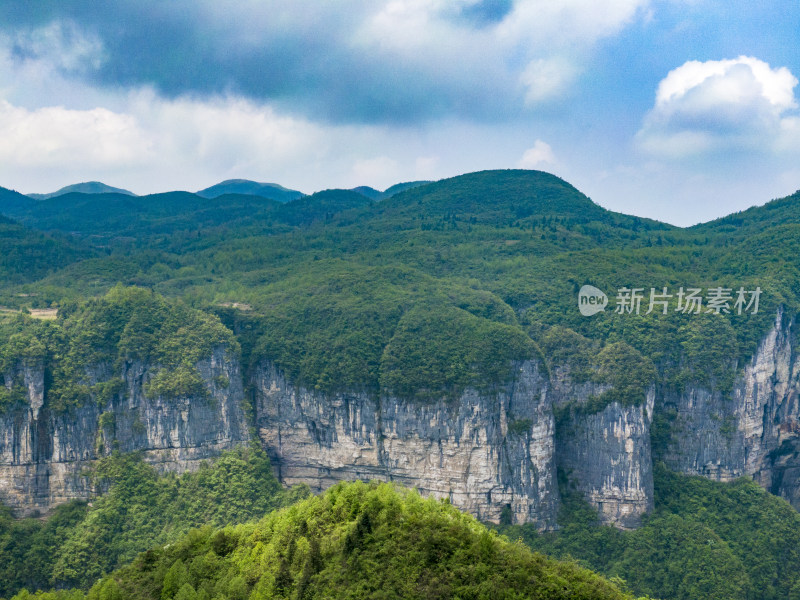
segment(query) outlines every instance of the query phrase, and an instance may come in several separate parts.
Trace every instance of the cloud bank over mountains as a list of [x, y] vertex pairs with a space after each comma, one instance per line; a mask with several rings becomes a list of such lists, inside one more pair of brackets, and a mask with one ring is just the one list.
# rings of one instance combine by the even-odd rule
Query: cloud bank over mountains
[[[784, 28], [772, 27], [775, 48], [765, 47], [756, 20], [750, 38], [717, 40], [719, 55], [711, 56], [706, 29], [719, 25], [709, 16], [687, 24], [682, 9], [699, 16], [705, 0], [567, 0], [553, 4], [530, 0], [344, 0], [335, 3], [238, 0], [112, 1], [93, 6], [77, 1], [0, 4], [0, 184], [38, 192], [84, 179], [102, 179], [140, 193], [169, 188], [197, 188], [228, 177], [273, 180], [306, 192], [331, 186], [369, 185], [381, 189], [399, 181], [444, 177], [472, 170], [522, 166], [555, 171], [608, 207], [678, 222], [687, 218], [672, 214], [675, 204], [693, 205], [691, 194], [726, 197], [688, 220], [709, 218], [800, 187], [792, 166], [800, 156], [799, 129], [795, 94], [800, 57], [787, 55], [781, 36], [791, 36], [793, 9]], [[726, 171], [724, 157], [742, 160], [756, 156], [760, 176], [775, 183], [756, 198], [743, 188], [733, 201], [724, 184], [739, 167]], [[669, 187], [659, 197], [654, 183]]]

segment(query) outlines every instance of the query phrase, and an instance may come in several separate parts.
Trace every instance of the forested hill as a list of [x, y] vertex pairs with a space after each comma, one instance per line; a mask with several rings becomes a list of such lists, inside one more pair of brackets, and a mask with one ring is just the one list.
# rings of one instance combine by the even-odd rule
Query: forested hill
[[[36, 500], [51, 509], [63, 488], [81, 499], [100, 493], [94, 506], [71, 504], [46, 522], [20, 521], [0, 512], [0, 557], [13, 566], [37, 556], [38, 571], [3, 588], [8, 596], [25, 586], [89, 585], [114, 568], [123, 567], [89, 593], [94, 598], [304, 597], [344, 590], [359, 598], [378, 585], [393, 585], [400, 597], [494, 597], [501, 587], [511, 597], [626, 597], [624, 592], [574, 566], [553, 563], [491, 533], [453, 508], [387, 486], [343, 485], [253, 525], [183, 534], [205, 519], [217, 526], [228, 523], [216, 500], [229, 502], [231, 523], [259, 517], [245, 488], [252, 483], [268, 495], [255, 504], [265, 512], [292, 499], [280, 493], [262, 454], [232, 456], [190, 478], [166, 477], [114, 454], [124, 441], [168, 470], [188, 469], [183, 451], [217, 452], [254, 437], [277, 460], [276, 473], [323, 489], [336, 479], [389, 475], [453, 498], [451, 502], [507, 526], [527, 520], [536, 524], [506, 531], [547, 552], [576, 558], [610, 576], [628, 578], [634, 591], [670, 598], [780, 598], [797, 596], [797, 513], [783, 498], [800, 503], [800, 448], [796, 316], [800, 307], [800, 197], [796, 195], [689, 229], [606, 210], [559, 177], [537, 171], [507, 170], [475, 173], [410, 187], [387, 197], [356, 190], [328, 190], [282, 202], [249, 193], [207, 198], [184, 191], [144, 196], [71, 193], [40, 201], [0, 188], [0, 342], [0, 417], [7, 425], [0, 447], [15, 494], [33, 481]], [[204, 431], [185, 448], [176, 448], [184, 416], [231, 408], [231, 431]], [[579, 291], [587, 284], [607, 295], [608, 306], [589, 317], [579, 311]], [[690, 483], [681, 472], [726, 480], [749, 474], [761, 485]], [[699, 291], [703, 310], [685, 310], [688, 289]], [[90, 480], [77, 455], [109, 476]], [[618, 304], [627, 290], [639, 289], [641, 304]], [[753, 529], [736, 513], [767, 515]], [[42, 547], [64, 543], [66, 549], [45, 560]], [[714, 311], [713, 289], [731, 293]], [[601, 520], [639, 530], [624, 535]], [[229, 478], [215, 470], [226, 465], [239, 471]], [[119, 463], [131, 468], [131, 478], [120, 477]], [[85, 592], [61, 592], [54, 596], [82, 598]], [[539, 538], [535, 527], [560, 530]], [[639, 556], [651, 557], [652, 574]], [[726, 580], [706, 575], [717, 568]]]
[[[566, 327], [589, 339], [625, 343], [652, 358], [666, 381], [678, 381], [688, 370], [703, 378], [735, 367], [751, 355], [779, 305], [795, 308], [799, 299], [798, 236], [792, 223], [800, 220], [800, 206], [795, 195], [707, 225], [686, 229], [605, 210], [563, 180], [539, 171], [484, 171], [413, 187], [378, 202], [352, 191], [330, 190], [282, 203], [256, 196], [228, 195], [210, 199], [183, 192], [137, 197], [114, 194], [71, 194], [37, 202], [6, 190], [0, 198], [0, 210], [30, 228], [46, 231], [61, 249], [45, 269], [31, 270], [25, 284], [11, 278], [0, 285], [0, 305], [55, 306], [64, 299], [101, 294], [118, 283], [144, 286], [168, 296], [184, 298], [197, 307], [224, 313], [222, 305], [247, 305], [251, 310], [225, 318], [247, 320], [249, 331], [263, 331], [256, 349], [273, 357], [294, 379], [327, 389], [352, 387], [377, 389], [385, 385], [411, 395], [440, 363], [465, 365], [425, 383], [426, 394], [505, 377], [506, 361], [529, 354], [527, 339], [543, 345], [550, 326]], [[668, 315], [614, 314], [613, 307], [589, 319], [577, 311], [577, 291], [587, 282], [605, 291], [613, 303], [616, 290], [628, 286], [645, 290], [682, 287], [763, 290], [757, 315], [720, 314], [702, 353], [684, 351], [709, 317], [686, 315], [671, 309]], [[465, 348], [482, 347], [494, 357], [494, 339], [516, 340], [493, 361], [477, 361]], [[710, 358], [716, 350], [732, 357], [722, 368]], [[67, 232], [73, 242], [56, 237]]]
[[[520, 543], [512, 543], [447, 504], [386, 484], [339, 484], [318, 497], [311, 497], [283, 511], [274, 512], [257, 522], [215, 530], [208, 526], [193, 530], [171, 543], [142, 552], [132, 563], [99, 580], [86, 595], [80, 591], [54, 592], [38, 596], [43, 600], [115, 599], [168, 600], [211, 598], [253, 599], [268, 598], [394, 598], [413, 599], [444, 598], [574, 600], [632, 600], [632, 596], [620, 590], [618, 586], [570, 562], [559, 562], [534, 553]], [[27, 600], [31, 596], [23, 591], [12, 600]]]

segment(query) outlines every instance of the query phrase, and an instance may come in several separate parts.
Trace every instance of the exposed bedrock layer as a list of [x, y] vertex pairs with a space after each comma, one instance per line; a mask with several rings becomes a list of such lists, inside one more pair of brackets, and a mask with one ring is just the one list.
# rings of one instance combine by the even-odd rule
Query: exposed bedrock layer
[[[27, 402], [18, 404], [0, 416], [0, 500], [23, 514], [39, 509], [46, 510], [66, 500], [90, 497], [94, 492], [85, 469], [96, 459], [118, 448], [122, 452], [141, 451], [145, 459], [163, 470], [181, 472], [196, 468], [202, 460], [216, 456], [221, 450], [233, 447], [247, 441], [249, 434], [242, 407], [243, 391], [238, 361], [229, 357], [222, 347], [196, 365], [209, 391], [208, 397], [189, 397], [174, 399], [148, 398], [144, 392], [145, 383], [156, 373], [157, 367], [136, 362], [123, 365], [123, 389], [105, 403], [90, 397], [78, 407], [57, 414], [49, 409], [44, 382], [44, 369], [41, 363], [20, 363], [13, 372], [3, 374], [8, 388], [22, 381], [27, 392]], [[87, 371], [87, 384], [107, 380], [110, 370], [107, 365], [97, 365]], [[229, 382], [224, 388], [216, 384], [223, 380]]]
[[271, 456], [282, 480], [287, 483], [306, 482], [314, 489], [322, 489], [342, 479], [382, 479], [416, 487], [423, 493], [448, 498], [455, 505], [485, 520], [499, 521], [504, 508], [518, 522], [534, 522], [543, 528], [554, 525], [558, 504], [558, 493], [555, 476], [554, 418], [547, 392], [547, 380], [535, 362], [520, 363], [512, 382], [489, 395], [468, 389], [456, 399], [425, 404], [406, 402], [393, 397], [373, 398], [366, 394], [339, 394], [328, 396], [290, 385], [280, 371], [268, 362], [259, 367], [255, 380], [258, 434]]
[[[358, 393], [324, 394], [291, 384], [274, 364], [264, 360], [251, 375], [256, 432], [285, 484], [305, 483], [318, 491], [338, 481], [360, 478], [390, 480], [418, 488], [422, 493], [449, 499], [456, 506], [488, 521], [534, 522], [540, 528], [554, 527], [560, 500], [556, 472], [561, 469], [571, 484], [598, 510], [605, 521], [621, 527], [635, 527], [654, 503], [650, 430], [655, 414], [671, 415], [670, 436], [661, 458], [674, 470], [724, 481], [747, 475], [800, 508], [800, 364], [795, 320], [780, 313], [727, 394], [688, 383], [681, 392], [650, 389], [640, 401], [626, 407], [614, 402], [594, 410], [560, 410], [565, 406], [579, 407], [609, 389], [599, 384], [572, 382], [567, 368], [551, 365], [548, 372], [536, 360], [516, 364], [510, 382], [489, 392], [467, 389], [457, 398], [424, 403]], [[85, 474], [88, 464], [113, 450], [142, 452], [145, 459], [166, 471], [180, 472], [196, 468], [201, 461], [248, 441], [251, 434], [245, 417], [243, 379], [238, 360], [222, 347], [197, 364], [209, 396], [169, 399], [146, 396], [145, 388], [159, 366], [132, 362], [123, 366], [121, 389], [105, 402], [93, 398], [61, 414], [49, 409], [43, 364], [23, 361], [3, 376], [6, 386], [24, 390], [25, 398], [0, 415], [0, 500], [22, 513], [49, 508], [68, 499], [90, 497], [95, 491]], [[109, 379], [111, 366], [99, 364], [86, 372], [88, 384]]]

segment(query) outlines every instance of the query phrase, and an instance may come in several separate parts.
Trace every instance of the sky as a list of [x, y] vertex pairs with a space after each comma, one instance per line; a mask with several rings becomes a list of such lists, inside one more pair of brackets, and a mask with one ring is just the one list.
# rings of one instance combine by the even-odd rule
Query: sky
[[553, 172], [608, 209], [684, 225], [707, 221], [800, 190], [800, 1], [681, 0], [107, 0], [101, 3], [75, 0], [0, 0], [0, 186], [24, 192], [50, 192], [68, 184], [97, 180], [141, 194], [180, 189], [195, 191], [233, 177], [276, 183], [305, 192], [367, 185], [381, 190], [401, 181], [437, 179], [485, 169], [527, 168]]

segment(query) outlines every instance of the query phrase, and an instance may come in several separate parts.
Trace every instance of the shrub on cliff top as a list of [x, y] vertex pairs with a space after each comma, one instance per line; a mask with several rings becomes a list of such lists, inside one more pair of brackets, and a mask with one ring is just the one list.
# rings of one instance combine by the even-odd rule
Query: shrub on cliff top
[[[153, 393], [169, 397], [204, 394], [204, 383], [195, 367], [198, 361], [210, 355], [215, 348], [223, 347], [236, 355], [240, 350], [234, 335], [214, 316], [189, 307], [178, 301], [169, 301], [148, 290], [118, 285], [102, 297], [66, 307], [55, 322], [44, 322], [21, 316], [0, 327], [0, 364], [3, 373], [11, 373], [18, 363], [34, 361], [46, 372], [46, 396], [49, 409], [59, 412], [93, 399], [106, 402], [109, 389], [120, 389], [118, 385], [106, 385], [119, 377], [124, 362], [139, 361], [160, 369], [154, 376]], [[103, 380], [95, 382], [88, 379], [87, 371], [96, 367]], [[0, 403], [10, 404], [4, 395]]]

